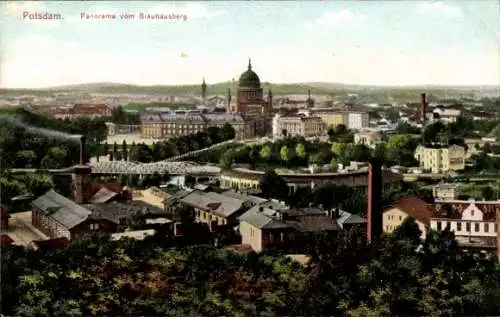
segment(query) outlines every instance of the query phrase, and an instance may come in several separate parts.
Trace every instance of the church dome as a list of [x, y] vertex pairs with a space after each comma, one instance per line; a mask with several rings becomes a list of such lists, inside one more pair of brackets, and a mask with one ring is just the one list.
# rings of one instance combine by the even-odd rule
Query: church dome
[[252, 69], [251, 65], [251, 61], [249, 60], [248, 70], [241, 74], [240, 79], [239, 77], [239, 82], [238, 86], [240, 87], [247, 88], [259, 88], [261, 87], [260, 82], [260, 80], [258, 76]]

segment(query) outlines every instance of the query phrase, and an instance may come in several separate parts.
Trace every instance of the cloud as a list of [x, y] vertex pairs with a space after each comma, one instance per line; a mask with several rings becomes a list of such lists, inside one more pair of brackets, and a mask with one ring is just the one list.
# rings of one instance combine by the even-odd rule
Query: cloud
[[38, 1], [7, 1], [6, 5], [7, 9], [6, 12], [8, 16], [19, 18], [20, 16], [21, 18], [24, 11], [42, 11], [46, 9], [46, 8], [42, 2]]
[[341, 25], [352, 24], [356, 24], [363, 21], [367, 18], [364, 14], [355, 13], [347, 9], [342, 10], [330, 12], [325, 13], [312, 22], [308, 22], [307, 25], [309, 27], [331, 27]]
[[434, 1], [430, 2], [424, 2], [420, 5], [419, 9], [419, 13], [425, 14], [430, 13], [437, 13], [443, 16], [451, 17], [456, 18], [454, 17], [459, 17], [463, 15], [462, 9], [459, 7], [454, 6], [438, 1]]

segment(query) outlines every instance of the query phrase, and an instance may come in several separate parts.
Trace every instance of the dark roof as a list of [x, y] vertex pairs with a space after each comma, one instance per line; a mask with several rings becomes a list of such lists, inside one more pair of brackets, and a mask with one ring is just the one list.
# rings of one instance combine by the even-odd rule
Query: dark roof
[[[462, 214], [464, 210], [472, 204], [474, 204], [483, 214], [483, 221], [495, 221], [496, 219], [497, 212], [500, 212], [500, 203], [485, 202], [477, 201], [439, 201], [432, 204], [433, 210], [432, 218], [462, 219]], [[447, 205], [450, 207], [448, 215], [444, 217], [442, 208]]]
[[155, 215], [162, 215], [165, 213], [163, 209], [146, 203], [141, 201], [132, 201], [122, 202], [115, 201], [108, 203], [102, 203], [85, 205], [88, 209], [92, 211], [91, 218], [96, 220], [101, 219], [105, 219], [115, 223], [119, 224], [121, 219], [127, 219], [132, 217], [138, 213], [150, 214]]
[[5, 234], [1, 234], [0, 237], [0, 244], [3, 245], [9, 245], [13, 243], [14, 241], [9, 235]]
[[337, 219], [337, 223], [341, 226], [345, 224], [362, 224], [367, 223], [367, 221], [364, 217], [341, 210], [340, 209], [339, 216]]
[[94, 194], [90, 200], [90, 203], [94, 204], [95, 203], [105, 203], [109, 201], [118, 195], [118, 193], [112, 191], [104, 187], [102, 187]]
[[261, 86], [259, 77], [252, 69], [250, 61], [249, 62], [247, 71], [243, 72], [240, 77], [239, 79], [238, 86], [242, 88], [260, 88]]
[[267, 199], [261, 198], [256, 196], [250, 195], [243, 193], [237, 192], [233, 190], [228, 190], [230, 191], [225, 191], [220, 194], [222, 195], [236, 199], [249, 202], [253, 205], [259, 204], [267, 201]]
[[339, 230], [338, 224], [330, 217], [324, 213], [321, 214], [299, 214], [292, 216], [285, 214], [284, 213], [282, 222], [288, 225], [301, 232], [314, 232], [326, 230]]
[[68, 229], [70, 229], [85, 221], [90, 215], [91, 211], [77, 204], [71, 200], [59, 194], [51, 189], [45, 194], [34, 200], [31, 204], [45, 213], [45, 215], [60, 223]]
[[179, 201], [186, 196], [191, 193], [191, 191], [181, 190], [172, 195], [169, 196], [164, 202], [167, 207]]
[[37, 247], [40, 248], [64, 248], [69, 246], [70, 245], [70, 241], [65, 237], [61, 237], [59, 238], [52, 239], [46, 240], [36, 240], [31, 242]]
[[415, 196], [410, 196], [400, 200], [391, 206], [385, 208], [385, 211], [395, 208], [397, 208], [404, 212], [410, 217], [423, 223], [426, 225], [430, 225], [430, 220], [432, 217], [434, 212], [432, 206], [429, 206], [426, 202], [419, 198]]

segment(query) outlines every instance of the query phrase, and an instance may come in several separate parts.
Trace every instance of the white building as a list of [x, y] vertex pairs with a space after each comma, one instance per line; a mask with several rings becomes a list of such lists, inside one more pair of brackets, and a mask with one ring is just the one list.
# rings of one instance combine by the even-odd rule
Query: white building
[[369, 117], [368, 113], [362, 112], [349, 112], [348, 117], [348, 121], [347, 128], [351, 130], [360, 130], [368, 127], [369, 123]]
[[[457, 238], [488, 237], [496, 238], [498, 229], [496, 223], [496, 212], [493, 210], [487, 211], [485, 206], [489, 205], [495, 209], [496, 209], [500, 203], [499, 201], [479, 202], [469, 201], [451, 201], [442, 202], [439, 214], [431, 218], [431, 228], [439, 231], [444, 229], [449, 226], [450, 230], [454, 232]], [[456, 209], [454, 210], [453, 206], [462, 205], [465, 203], [469, 205], [462, 211]], [[451, 210], [447, 211], [444, 207], [443, 204], [448, 204]]]

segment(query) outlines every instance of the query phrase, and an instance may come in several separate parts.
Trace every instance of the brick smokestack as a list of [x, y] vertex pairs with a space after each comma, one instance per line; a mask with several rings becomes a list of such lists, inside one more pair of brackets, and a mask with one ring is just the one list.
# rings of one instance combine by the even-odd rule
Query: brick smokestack
[[378, 239], [382, 234], [382, 173], [381, 162], [377, 159], [372, 159], [369, 164], [368, 179], [368, 193], [367, 197], [368, 201], [367, 224], [367, 238], [370, 243]]
[[427, 106], [426, 95], [425, 93], [421, 93], [420, 110], [420, 121], [425, 124], [426, 120]]
[[72, 176], [75, 202], [79, 204], [86, 204], [89, 202], [91, 193], [91, 181], [90, 177], [92, 171], [90, 166], [85, 165], [86, 158], [85, 149], [85, 144], [86, 140], [85, 136], [80, 136], [80, 159], [79, 164], [73, 168], [73, 174]]
[[84, 165], [85, 161], [85, 151], [86, 137], [82, 135], [80, 138], [80, 162], [79, 160], [80, 165]]

